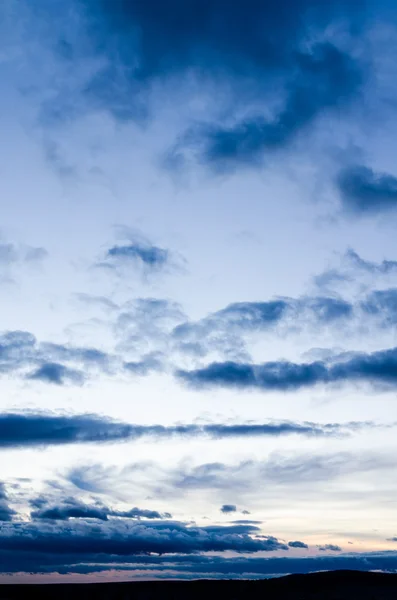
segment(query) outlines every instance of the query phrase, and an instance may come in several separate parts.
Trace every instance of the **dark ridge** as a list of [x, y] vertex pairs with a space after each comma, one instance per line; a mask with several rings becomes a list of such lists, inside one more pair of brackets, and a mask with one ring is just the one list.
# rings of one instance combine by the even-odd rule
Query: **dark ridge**
[[76, 600], [159, 600], [179, 600], [209, 598], [225, 598], [229, 600], [246, 600], [259, 598], [266, 600], [395, 600], [397, 596], [397, 574], [353, 571], [337, 571], [298, 575], [291, 575], [279, 578], [256, 581], [240, 580], [162, 581], [151, 582], [100, 583], [86, 584], [60, 584], [0, 585], [0, 600], [26, 600], [32, 598], [66, 600], [72, 598]]

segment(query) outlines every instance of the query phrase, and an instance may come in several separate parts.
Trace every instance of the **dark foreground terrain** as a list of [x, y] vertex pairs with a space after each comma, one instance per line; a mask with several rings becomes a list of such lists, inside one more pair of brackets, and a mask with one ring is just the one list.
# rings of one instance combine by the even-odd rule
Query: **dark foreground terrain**
[[96, 599], [107, 600], [169, 600], [211, 599], [222, 600], [246, 600], [260, 598], [272, 600], [304, 600], [308, 599], [347, 600], [397, 600], [397, 574], [370, 573], [350, 571], [334, 572], [287, 576], [282, 578], [256, 581], [202, 581], [180, 582], [176, 581], [82, 584], [36, 585], [0, 585], [0, 600], [28, 599], [32, 598], [45, 599], [92, 600]]

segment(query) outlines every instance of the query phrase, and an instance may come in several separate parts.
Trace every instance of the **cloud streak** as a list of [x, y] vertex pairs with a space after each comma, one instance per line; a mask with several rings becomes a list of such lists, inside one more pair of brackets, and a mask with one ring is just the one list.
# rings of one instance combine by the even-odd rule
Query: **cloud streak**
[[334, 384], [368, 384], [379, 389], [383, 387], [387, 389], [394, 389], [397, 385], [397, 348], [369, 353], [346, 353], [335, 356], [328, 361], [317, 361], [305, 363], [297, 363], [286, 361], [277, 361], [260, 364], [242, 363], [230, 361], [226, 362], [212, 363], [203, 368], [189, 371], [183, 370], [176, 371], [176, 376], [183, 382], [195, 388], [216, 387], [243, 389], [257, 389], [264, 392], [271, 391], [278, 391], [285, 392], [308, 388], [321, 384], [325, 385]]
[[151, 425], [142, 425], [119, 422], [95, 414], [77, 415], [60, 415], [49, 413], [36, 413], [27, 411], [23, 413], [0, 413], [0, 448], [29, 448], [67, 444], [104, 443], [134, 441], [147, 437], [154, 438], [159, 441], [170, 439], [199, 438], [219, 439], [261, 437], [274, 437], [292, 435], [298, 435], [308, 437], [338, 437], [353, 434], [361, 429], [376, 427], [372, 422], [358, 422], [341, 424], [331, 423], [327, 424], [283, 422], [225, 424], [182, 424], [167, 426], [157, 424]]
[[159, 554], [181, 552], [185, 554], [211, 551], [224, 552], [229, 550], [248, 553], [263, 552], [271, 552], [277, 550], [288, 550], [288, 546], [273, 537], [256, 538], [249, 535], [258, 529], [252, 526], [198, 527], [175, 521], [144, 521], [134, 522], [122, 520], [114, 520], [104, 523], [99, 521], [94, 529], [84, 520], [79, 519], [65, 525], [61, 521], [54, 523], [49, 521], [20, 523], [19, 524], [5, 523], [0, 532], [0, 551], [23, 552], [52, 553], [60, 558], [68, 554], [80, 554], [80, 561], [85, 556], [106, 554], [118, 557], [128, 557], [132, 555], [152, 553]]
[[170, 513], [162, 513], [152, 510], [142, 509], [135, 507], [126, 511], [117, 511], [99, 503], [93, 504], [87, 504], [74, 498], [66, 498], [60, 503], [52, 503], [43, 498], [39, 498], [31, 502], [32, 506], [37, 506], [37, 509], [32, 511], [30, 515], [32, 520], [59, 521], [65, 521], [71, 519], [93, 519], [103, 521], [108, 521], [110, 517], [114, 517], [128, 519], [145, 519], [154, 520], [169, 519], [173, 517]]

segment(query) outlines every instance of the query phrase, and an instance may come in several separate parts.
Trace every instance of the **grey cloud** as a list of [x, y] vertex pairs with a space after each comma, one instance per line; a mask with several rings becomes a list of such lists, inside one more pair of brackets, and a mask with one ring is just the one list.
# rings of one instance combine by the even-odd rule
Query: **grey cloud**
[[127, 466], [121, 471], [99, 465], [80, 465], [69, 470], [65, 475], [66, 480], [73, 484], [76, 488], [93, 493], [107, 493], [122, 489], [125, 479], [133, 486], [136, 479], [140, 481], [149, 494], [160, 497], [177, 497], [186, 490], [207, 490], [217, 495], [229, 496], [233, 493], [240, 501], [255, 494], [272, 498], [279, 498], [279, 488], [293, 490], [296, 497], [309, 494], [316, 490], [320, 483], [341, 479], [354, 475], [387, 472], [393, 469], [393, 457], [363, 453], [357, 455], [347, 452], [341, 452], [330, 454], [272, 454], [264, 461], [247, 460], [234, 464], [226, 464], [222, 462], [205, 463], [194, 466], [184, 463], [172, 468], [166, 469], [152, 463], [134, 463]]
[[16, 514], [14, 510], [10, 507], [9, 502], [8, 494], [7, 493], [6, 488], [3, 482], [0, 482], [0, 522], [6, 522], [11, 521], [14, 515]]
[[63, 521], [71, 519], [93, 519], [103, 521], [108, 521], [109, 517], [113, 517], [129, 519], [169, 519], [173, 516], [169, 513], [161, 513], [157, 511], [145, 509], [141, 509], [136, 507], [125, 511], [117, 511], [99, 503], [93, 504], [87, 504], [73, 498], [65, 498], [59, 503], [53, 503], [49, 502], [44, 498], [39, 498], [30, 503], [38, 509], [31, 512], [31, 519], [36, 520], [59, 521]]
[[357, 214], [376, 214], [393, 210], [397, 207], [397, 177], [387, 173], [377, 172], [368, 167], [360, 165], [345, 168], [338, 174], [337, 184], [340, 192], [343, 205], [346, 209]]
[[307, 549], [308, 549], [309, 546], [303, 542], [299, 541], [291, 541], [287, 543], [290, 548]]
[[102, 267], [111, 270], [123, 272], [124, 269], [134, 269], [146, 276], [175, 271], [181, 271], [184, 263], [184, 259], [168, 249], [155, 245], [138, 231], [131, 230], [127, 228], [119, 228], [122, 241], [112, 246], [107, 249], [103, 258], [96, 266]]
[[380, 322], [385, 326], [393, 326], [397, 324], [397, 288], [390, 288], [388, 289], [372, 291], [361, 304], [362, 309], [367, 315], [379, 318]]
[[[373, 422], [361, 422], [319, 424], [307, 422], [300, 423], [271, 421], [263, 424], [245, 423], [233, 424], [181, 424], [165, 426], [159, 424], [141, 425], [119, 422], [103, 416], [92, 414], [60, 414], [45, 412], [24, 411], [24, 412], [8, 412], [0, 413], [0, 448], [22, 448], [84, 443], [103, 443], [139, 440], [144, 437], [151, 437], [157, 440], [178, 439], [201, 437], [216, 439], [262, 437], [274, 437], [288, 435], [301, 435], [307, 437], [339, 437], [353, 434], [363, 429], [377, 427]], [[57, 377], [63, 375], [56, 372]]]
[[66, 383], [70, 383], [80, 385], [84, 383], [85, 377], [83, 373], [74, 369], [71, 369], [61, 364], [52, 362], [50, 363], [45, 363], [31, 373], [27, 375], [27, 378], [33, 380], [38, 380], [46, 383], [50, 383], [58, 385], [63, 385]]
[[299, 298], [283, 298], [261, 302], [244, 302], [234, 303], [196, 322], [187, 321], [176, 326], [172, 333], [174, 343], [182, 352], [200, 356], [204, 356], [212, 351], [234, 358], [246, 357], [245, 335], [263, 332], [276, 332], [285, 330], [291, 333], [306, 328], [312, 328], [322, 326], [332, 326], [339, 327], [353, 317], [354, 306], [349, 302], [340, 298], [320, 296], [316, 297], [307, 296]]
[[322, 546], [318, 546], [318, 547], [320, 551], [324, 551], [341, 552], [342, 550], [342, 548], [336, 545], [332, 544], [326, 544]]
[[44, 521], [19, 523], [18, 525], [4, 524], [0, 532], [0, 552], [21, 552], [51, 553], [60, 557], [70, 554], [80, 555], [82, 561], [85, 556], [106, 554], [118, 557], [130, 557], [131, 555], [152, 553], [159, 554], [181, 552], [187, 554], [210, 551], [224, 552], [229, 550], [250, 553], [262, 551], [288, 550], [288, 546], [271, 537], [255, 538], [246, 531], [253, 532], [252, 528], [242, 527], [238, 528], [226, 526], [224, 530], [220, 527], [211, 528], [191, 526], [175, 521], [148, 521], [110, 520], [106, 522], [99, 521], [94, 528], [84, 520], [78, 519], [71, 523]]
[[[130, 120], [148, 118], [148, 92], [156, 82], [183, 81], [188, 73], [200, 82], [201, 88], [215, 98], [206, 123], [179, 136], [180, 141], [170, 152], [168, 163], [180, 162], [192, 146], [199, 149], [199, 159], [217, 169], [257, 165], [266, 151], [276, 151], [289, 145], [301, 131], [307, 129], [321, 115], [346, 104], [360, 95], [360, 87], [365, 77], [365, 68], [357, 58], [338, 45], [335, 36], [328, 34], [332, 23], [346, 23], [345, 36], [351, 42], [359, 40], [351, 33], [363, 24], [365, 11], [358, 12], [354, 1], [323, 3], [311, 0], [289, 0], [282, 6], [256, 0], [231, 3], [221, 0], [205, 4], [189, 1], [172, 0], [165, 11], [159, 0], [151, 0], [143, 6], [139, 3], [120, 4], [106, 1], [99, 6], [90, 0], [86, 0], [88, 21], [93, 20], [96, 26], [88, 28], [103, 67], [86, 86], [86, 102], [109, 112], [122, 123]], [[223, 93], [222, 107], [215, 105], [218, 93], [228, 89], [226, 107]], [[278, 109], [270, 116], [266, 107], [276, 101]], [[308, 32], [317, 32], [311, 44], [306, 43]], [[231, 116], [228, 120], [220, 117], [225, 112]]]
[[[348, 570], [353, 571], [395, 571], [397, 567], [397, 556], [395, 552], [351, 553], [341, 555], [309, 556], [300, 558], [294, 557], [269, 557], [237, 556], [230, 558], [219, 556], [175, 554], [171, 556], [143, 555], [135, 555], [128, 557], [128, 564], [125, 558], [102, 553], [100, 559], [96, 553], [66, 553], [62, 554], [41, 552], [0, 550], [0, 560], [7, 572], [51, 573], [96, 573], [117, 570], [121, 572], [144, 572], [147, 577], [189, 579], [208, 578], [225, 579], [248, 579], [261, 578], [277, 574], [296, 574], [323, 571]], [[278, 580], [270, 579], [272, 585], [278, 585]]]
[[384, 259], [379, 263], [363, 259], [357, 252], [350, 248], [346, 253], [346, 258], [356, 269], [360, 270], [365, 271], [371, 274], [380, 274], [385, 275], [391, 273], [397, 273], [397, 261]]
[[153, 372], [157, 372], [163, 370], [163, 364], [164, 358], [162, 354], [158, 353], [149, 353], [148, 355], [144, 356], [138, 361], [129, 361], [124, 364], [124, 369], [130, 373], [134, 375], [145, 376]]
[[308, 388], [321, 384], [325, 385], [346, 383], [355, 384], [363, 383], [379, 388], [393, 389], [397, 384], [397, 347], [370, 353], [345, 353], [332, 357], [328, 360], [320, 360], [304, 363], [295, 363], [283, 360], [257, 364], [230, 361], [226, 362], [214, 362], [200, 369], [192, 370], [180, 370], [176, 372], [176, 376], [185, 383], [195, 388], [212, 387], [220, 387], [242, 389], [257, 389], [263, 391], [295, 391], [299, 389]]
[[86, 378], [88, 370], [96, 369], [102, 372], [107, 372], [110, 366], [111, 358], [106, 353], [95, 348], [70, 346], [38, 341], [33, 334], [23, 331], [8, 331], [0, 334], [0, 372], [7, 374], [19, 374], [30, 379], [61, 385], [67, 383], [82, 384]]
[[221, 512], [226, 514], [229, 513], [237, 512], [237, 509], [236, 505], [224, 504], [220, 509]]

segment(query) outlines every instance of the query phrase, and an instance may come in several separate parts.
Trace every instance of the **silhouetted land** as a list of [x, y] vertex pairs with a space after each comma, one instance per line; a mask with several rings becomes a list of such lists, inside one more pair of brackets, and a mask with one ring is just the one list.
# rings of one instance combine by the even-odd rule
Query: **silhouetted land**
[[267, 600], [318, 600], [397, 600], [397, 574], [370, 573], [350, 571], [334, 572], [287, 576], [282, 578], [256, 581], [235, 581], [230, 580], [214, 581], [192, 581], [188, 582], [176, 581], [117, 583], [39, 585], [0, 585], [0, 600], [26, 600], [32, 598], [45, 599], [92, 600], [188, 600], [192, 599], [245, 600], [260, 598]]

